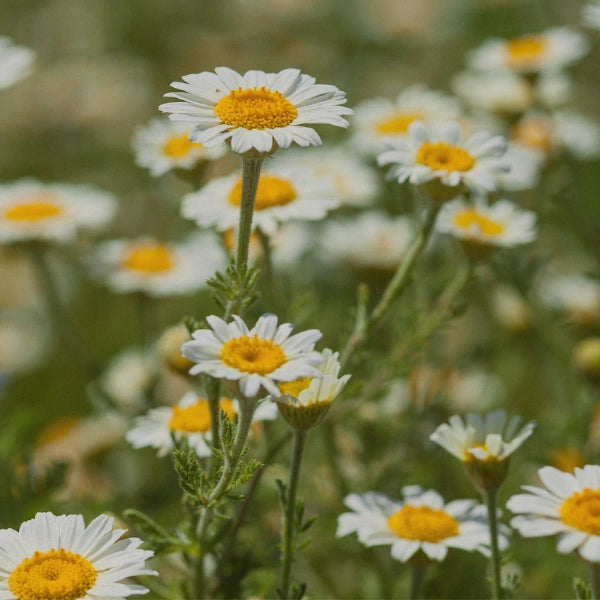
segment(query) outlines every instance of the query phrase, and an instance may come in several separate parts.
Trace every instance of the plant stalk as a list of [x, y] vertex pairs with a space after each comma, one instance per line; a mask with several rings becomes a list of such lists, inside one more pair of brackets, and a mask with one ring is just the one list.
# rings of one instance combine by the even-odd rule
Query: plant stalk
[[491, 562], [492, 570], [492, 600], [500, 600], [501, 596], [501, 565], [499, 548], [498, 543], [498, 529], [497, 506], [498, 493], [499, 487], [484, 490], [484, 497], [487, 507], [488, 523], [490, 534]]

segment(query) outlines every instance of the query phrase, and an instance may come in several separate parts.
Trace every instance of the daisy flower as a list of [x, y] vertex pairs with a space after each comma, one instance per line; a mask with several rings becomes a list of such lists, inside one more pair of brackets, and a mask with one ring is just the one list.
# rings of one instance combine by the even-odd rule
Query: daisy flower
[[[269, 165], [269, 169], [261, 173], [258, 183], [253, 214], [253, 228], [257, 228], [267, 235], [273, 235], [277, 230], [279, 223], [292, 219], [313, 220], [322, 219], [328, 211], [340, 205], [340, 198], [330, 177], [323, 175], [317, 176], [309, 170], [303, 170], [290, 166]], [[212, 180], [200, 190], [184, 195], [182, 206], [182, 216], [193, 220], [202, 227], [214, 227], [221, 232], [237, 227], [240, 212], [242, 181], [241, 175], [236, 173]]]
[[215, 73], [205, 72], [183, 76], [183, 82], [174, 82], [170, 85], [178, 91], [165, 94], [179, 100], [161, 105], [159, 109], [175, 120], [188, 121], [194, 128], [190, 136], [191, 141], [210, 147], [226, 142], [230, 144], [233, 151], [240, 154], [250, 153], [264, 156], [295, 143], [301, 146], [320, 145], [322, 140], [311, 126], [315, 124], [328, 124], [347, 128], [348, 122], [341, 116], [353, 113], [351, 109], [341, 106], [346, 103], [345, 94], [333, 85], [315, 84], [315, 79], [292, 68], [275, 73], [251, 70], [242, 75], [226, 67], [217, 67]]
[[540, 33], [526, 35], [508, 40], [496, 38], [489, 39], [471, 53], [468, 59], [469, 67], [485, 71], [507, 69], [520, 73], [527, 73], [547, 71], [557, 71], [572, 64], [586, 54], [589, 48], [589, 43], [581, 34], [566, 27], [555, 27]]
[[436, 221], [435, 227], [438, 232], [449, 234], [466, 243], [489, 246], [511, 247], [533, 241], [536, 236], [535, 222], [537, 217], [533, 212], [521, 210], [513, 203], [507, 200], [499, 200], [490, 205], [483, 198], [476, 198], [474, 202], [467, 202], [460, 197], [443, 205]]
[[[446, 504], [441, 496], [434, 490], [424, 490], [418, 486], [404, 486], [402, 490], [403, 501], [399, 501], [377, 492], [369, 492], [362, 494], [349, 494], [343, 502], [352, 512], [343, 513], [338, 518], [336, 537], [356, 533], [360, 542], [366, 546], [391, 545], [391, 557], [406, 563], [420, 550], [431, 560], [440, 561], [444, 560], [450, 547], [470, 551], [478, 551], [488, 557], [489, 532], [486, 521], [486, 508], [472, 500], [456, 500]], [[501, 544], [506, 546], [506, 539], [501, 535]]]
[[206, 280], [226, 264], [225, 253], [214, 238], [206, 234], [196, 233], [179, 243], [161, 242], [149, 237], [127, 240], [122, 239], [100, 242], [91, 258], [92, 273], [116, 293], [125, 293], [140, 292], [157, 297], [192, 293], [206, 286]]
[[127, 530], [113, 528], [113, 518], [106, 515], [97, 516], [86, 528], [82, 515], [55, 515], [49, 512], [38, 512], [34, 518], [21, 524], [19, 531], [8, 529], [0, 529], [0, 597], [4, 600], [70, 600], [121, 599], [128, 596], [148, 593], [147, 587], [121, 581], [125, 578], [143, 575], [157, 575], [158, 573], [145, 567], [145, 561], [153, 556], [153, 552], [140, 549], [141, 540], [134, 537], [121, 538]]
[[206, 373], [216, 378], [236, 381], [242, 395], [248, 398], [256, 397], [262, 387], [267, 394], [277, 397], [281, 395], [278, 385], [282, 382], [291, 381], [304, 377], [321, 377], [321, 372], [315, 367], [323, 361], [321, 353], [314, 351], [314, 345], [321, 337], [321, 333], [315, 329], [309, 330], [290, 336], [293, 326], [290, 322], [277, 326], [277, 315], [265, 314], [259, 318], [253, 328], [249, 329], [239, 316], [233, 315], [233, 322], [227, 323], [215, 315], [205, 318], [211, 329], [199, 329], [192, 333], [192, 340], [184, 343], [182, 347], [182, 354], [196, 364], [188, 371], [192, 375]]
[[506, 171], [506, 166], [500, 161], [507, 148], [506, 140], [500, 136], [492, 136], [483, 131], [478, 131], [464, 141], [461, 127], [458, 122], [448, 121], [427, 126], [420, 122], [412, 123], [409, 127], [409, 139], [395, 142], [391, 148], [378, 156], [378, 165], [392, 165], [388, 175], [401, 183], [405, 181], [418, 185], [436, 183], [442, 186], [442, 190], [428, 187], [438, 197], [447, 199], [458, 194], [463, 186], [476, 190], [494, 191], [497, 186], [496, 174]]
[[405, 139], [408, 135], [408, 126], [417, 120], [427, 124], [437, 121], [441, 121], [458, 118], [461, 113], [457, 100], [439, 91], [431, 90], [421, 84], [416, 84], [407, 88], [400, 92], [394, 101], [383, 98], [373, 98], [362, 101], [355, 108], [352, 120], [353, 132], [351, 143], [356, 150], [362, 154], [373, 155], [382, 151], [385, 147], [384, 141], [390, 138], [395, 139]]
[[207, 148], [201, 144], [190, 141], [189, 137], [192, 127], [188, 124], [167, 119], [152, 119], [148, 124], [135, 130], [132, 143], [136, 165], [149, 169], [152, 176], [158, 177], [173, 169], [193, 169], [198, 163], [217, 159], [224, 155], [227, 149], [224, 143], [211, 148]]
[[514, 141], [509, 141], [506, 152], [503, 156], [503, 161], [508, 167], [508, 171], [497, 175], [498, 187], [503, 190], [512, 192], [531, 189], [538, 185], [545, 162], [547, 157], [541, 152], [531, 147], [526, 146]]
[[79, 229], [100, 229], [112, 219], [117, 209], [117, 200], [112, 194], [85, 185], [63, 184], [45, 184], [31, 179], [27, 179], [8, 184], [0, 185], [0, 243], [7, 243], [36, 240], [47, 240], [65, 243], [73, 240]]
[[288, 423], [295, 429], [307, 430], [316, 426], [322, 421], [328, 411], [330, 404], [341, 392], [350, 378], [348, 374], [338, 378], [340, 366], [338, 359], [338, 353], [333, 353], [329, 348], [322, 351], [323, 361], [318, 369], [321, 374], [319, 378], [304, 377], [293, 381], [281, 383], [279, 389], [282, 395], [276, 399], [279, 410]]
[[581, 13], [582, 20], [584, 25], [596, 29], [600, 29], [600, 2], [596, 0], [583, 6]]
[[31, 49], [21, 46], [17, 46], [13, 44], [10, 38], [4, 36], [0, 36], [0, 89], [4, 89], [9, 87], [23, 78], [29, 73], [31, 66], [35, 58], [35, 54]]
[[558, 534], [557, 552], [566, 554], [576, 550], [584, 560], [594, 563], [600, 563], [600, 513], [598, 509], [600, 505], [600, 465], [586, 465], [581, 468], [574, 468], [574, 474], [567, 473], [550, 466], [545, 466], [538, 471], [538, 476], [545, 487], [521, 486], [528, 493], [513, 495], [507, 502], [507, 508], [517, 515], [509, 523], [524, 537], [540, 537]]
[[[199, 457], [207, 457], [211, 455], [211, 419], [208, 401], [204, 398], [200, 398], [195, 392], [189, 392], [184, 395], [176, 406], [154, 408], [146, 414], [135, 419], [133, 428], [126, 433], [125, 438], [136, 449], [147, 447], [156, 448], [158, 457], [167, 456], [175, 447], [175, 443], [182, 438], [187, 438], [190, 448], [194, 450]], [[253, 422], [276, 419], [277, 414], [277, 408], [272, 402], [264, 401], [259, 404], [253, 415]], [[220, 408], [230, 420], [238, 411], [238, 401], [224, 398], [220, 402]]]

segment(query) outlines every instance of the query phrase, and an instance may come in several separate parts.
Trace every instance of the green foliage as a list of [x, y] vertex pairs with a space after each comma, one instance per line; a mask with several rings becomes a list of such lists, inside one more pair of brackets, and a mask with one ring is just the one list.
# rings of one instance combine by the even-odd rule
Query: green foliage
[[258, 300], [259, 294], [256, 289], [260, 276], [260, 269], [256, 267], [238, 269], [233, 258], [224, 273], [216, 272], [214, 276], [207, 281], [207, 285], [212, 289], [212, 297], [219, 308], [227, 314], [229, 314], [232, 308], [239, 314], [244, 312]]
[[573, 590], [575, 594], [575, 598], [578, 600], [593, 600], [594, 597], [591, 584], [585, 581], [580, 578], [573, 578]]

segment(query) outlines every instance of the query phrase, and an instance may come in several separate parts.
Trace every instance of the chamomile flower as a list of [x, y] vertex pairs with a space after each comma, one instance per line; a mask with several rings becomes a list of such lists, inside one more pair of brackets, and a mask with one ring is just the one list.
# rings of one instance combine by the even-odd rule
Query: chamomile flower
[[167, 119], [152, 119], [148, 124], [137, 129], [134, 134], [132, 141], [136, 164], [141, 167], [148, 168], [152, 176], [158, 177], [174, 169], [183, 169], [188, 170], [205, 161], [214, 160], [223, 156], [227, 149], [225, 144], [218, 145], [211, 148], [207, 148], [201, 144], [190, 141], [189, 137], [192, 127], [188, 124]]
[[441, 121], [459, 118], [460, 110], [457, 100], [440, 91], [431, 90], [420, 84], [416, 84], [407, 88], [400, 92], [394, 101], [383, 98], [373, 98], [362, 101], [355, 108], [352, 120], [353, 132], [351, 143], [358, 153], [372, 155], [382, 151], [385, 147], [384, 141], [390, 138], [395, 139], [402, 139], [408, 137], [408, 127], [412, 122], [419, 121], [427, 124], [437, 121]]
[[192, 333], [192, 340], [184, 343], [182, 347], [182, 354], [196, 364], [188, 371], [192, 375], [206, 373], [213, 377], [237, 382], [238, 388], [243, 396], [250, 398], [256, 397], [261, 391], [262, 396], [269, 394], [276, 398], [280, 396], [279, 384], [305, 377], [321, 377], [320, 371], [315, 367], [323, 361], [321, 353], [314, 351], [314, 346], [321, 336], [320, 332], [314, 328], [291, 336], [293, 325], [289, 323], [278, 325], [277, 315], [267, 314], [260, 317], [253, 328], [249, 329], [239, 316], [233, 315], [233, 322], [227, 323], [215, 315], [205, 318], [211, 329], [198, 329]]
[[582, 20], [584, 25], [588, 27], [596, 29], [600, 29], [600, 2], [597, 0], [590, 2], [583, 7], [581, 13]]
[[[157, 449], [157, 456], [162, 457], [170, 453], [175, 447], [175, 442], [185, 437], [189, 444], [199, 457], [207, 457], [211, 455], [211, 417], [208, 402], [205, 398], [200, 398], [195, 392], [188, 392], [181, 399], [177, 405], [154, 408], [146, 414], [135, 419], [133, 428], [126, 433], [125, 438], [134, 448], [152, 447]], [[277, 409], [273, 402], [265, 401], [258, 404], [253, 416], [253, 422], [276, 419]], [[229, 419], [233, 419], [234, 415], [238, 412], [238, 402], [224, 397], [220, 402], [220, 408]]]
[[316, 84], [315, 79], [293, 68], [285, 69], [277, 73], [267, 73], [257, 70], [251, 70], [242, 75], [226, 67], [217, 67], [214, 72], [205, 72], [183, 76], [183, 81], [170, 84], [178, 91], [165, 94], [179, 100], [161, 105], [158, 109], [169, 114], [171, 119], [186, 121], [194, 127], [190, 137], [192, 141], [210, 147], [226, 142], [230, 144], [233, 151], [240, 154], [267, 155], [295, 143], [301, 146], [320, 145], [322, 140], [311, 125], [318, 124], [328, 124], [347, 128], [348, 122], [341, 116], [353, 113], [350, 108], [340, 106], [346, 103], [345, 94], [333, 85]]
[[[318, 220], [323, 218], [327, 212], [340, 204], [339, 196], [330, 177], [323, 175], [317, 176], [309, 170], [302, 170], [285, 165], [280, 167], [274, 165], [261, 173], [258, 183], [253, 214], [253, 228], [257, 228], [267, 235], [273, 235], [277, 230], [279, 223], [292, 219], [309, 220]], [[236, 173], [213, 180], [199, 190], [185, 195], [182, 204], [182, 216], [193, 220], [202, 227], [214, 227], [221, 232], [237, 227], [240, 212], [242, 181], [241, 175]]]
[[0, 185], [0, 243], [9, 243], [36, 240], [46, 240], [64, 243], [72, 241], [80, 229], [99, 229], [107, 224], [115, 214], [117, 207], [116, 198], [111, 194], [86, 185], [64, 184], [46, 184], [30, 179]]
[[[445, 559], [449, 548], [456, 548], [468, 551], [478, 551], [488, 556], [489, 532], [485, 519], [486, 509], [471, 499], [457, 500], [447, 503], [435, 490], [424, 490], [418, 486], [404, 486], [402, 490], [403, 501], [399, 501], [377, 492], [369, 492], [362, 494], [350, 494], [344, 500], [345, 505], [353, 511], [339, 515], [336, 536], [341, 537], [355, 532], [360, 542], [366, 546], [391, 545], [391, 557], [403, 562], [410, 560], [420, 550], [431, 560], [440, 561]], [[501, 545], [506, 546], [506, 537], [500, 536]]]
[[224, 251], [212, 237], [206, 234], [196, 233], [179, 243], [162, 242], [150, 237], [144, 237], [128, 240], [123, 239], [103, 241], [98, 245], [91, 260], [92, 272], [112, 290], [117, 293], [141, 292], [156, 297], [191, 293], [205, 287], [207, 279], [226, 264]]
[[389, 176], [401, 183], [405, 181], [418, 185], [427, 185], [427, 189], [435, 198], [448, 199], [457, 195], [464, 186], [474, 190], [494, 191], [497, 186], [496, 174], [507, 170], [501, 159], [507, 148], [506, 140], [500, 136], [492, 136], [483, 131], [478, 131], [464, 141], [460, 123], [453, 121], [433, 124], [428, 127], [418, 121], [409, 125], [409, 139], [395, 142], [391, 148], [378, 156], [378, 165], [391, 165]]
[[575, 551], [588, 562], [600, 563], [600, 514], [598, 510], [600, 503], [600, 466], [587, 464], [581, 468], [575, 468], [573, 474], [561, 471], [551, 466], [545, 466], [538, 471], [538, 476], [545, 487], [522, 486], [527, 493], [514, 495], [507, 502], [506, 507], [517, 515], [509, 522], [523, 537], [540, 537], [558, 534], [557, 552], [565, 554]]
[[435, 224], [436, 230], [442, 233], [449, 234], [464, 242], [472, 244], [507, 247], [515, 246], [533, 241], [536, 236], [535, 222], [537, 216], [532, 212], [519, 209], [516, 205], [507, 200], [499, 200], [491, 204], [479, 197], [473, 202], [467, 202], [460, 197], [443, 205]]
[[507, 40], [496, 38], [488, 39], [479, 47], [472, 51], [468, 59], [470, 67], [485, 71], [506, 69], [520, 73], [533, 73], [547, 71], [557, 71], [574, 63], [587, 53], [590, 45], [582, 34], [566, 27], [555, 27], [539, 33], [526, 35]]
[[498, 187], [502, 190], [511, 192], [525, 190], [534, 188], [539, 182], [542, 170], [546, 162], [546, 155], [534, 148], [526, 146], [517, 142], [512, 141], [508, 143], [506, 154], [503, 155], [503, 161], [508, 167], [508, 171], [497, 175]]
[[8, 88], [26, 76], [29, 72], [32, 64], [35, 58], [35, 53], [30, 49], [26, 47], [14, 45], [11, 39], [4, 36], [0, 36], [0, 89]]
[[49, 512], [38, 512], [34, 518], [21, 524], [19, 531], [8, 529], [0, 529], [0, 597], [4, 600], [73, 600], [120, 599], [133, 595], [144, 594], [149, 591], [146, 587], [121, 581], [126, 578], [142, 575], [157, 575], [156, 571], [146, 568], [145, 561], [153, 556], [153, 552], [140, 549], [141, 540], [134, 537], [121, 538], [126, 530], [113, 528], [113, 518], [106, 515], [97, 516], [86, 528], [82, 515], [55, 515]]

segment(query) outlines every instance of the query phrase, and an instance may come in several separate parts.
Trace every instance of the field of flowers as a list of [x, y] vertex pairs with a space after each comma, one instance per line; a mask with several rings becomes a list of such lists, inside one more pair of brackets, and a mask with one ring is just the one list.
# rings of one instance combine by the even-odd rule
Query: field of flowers
[[174, 0], [5, 0], [0, 12], [0, 600], [107, 600], [139, 595], [164, 600], [215, 598], [345, 599], [438, 598], [600, 598], [600, 0]]

